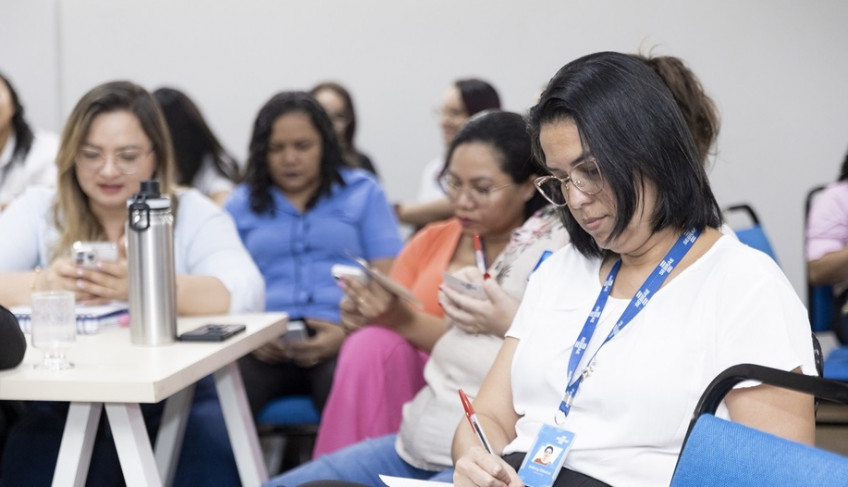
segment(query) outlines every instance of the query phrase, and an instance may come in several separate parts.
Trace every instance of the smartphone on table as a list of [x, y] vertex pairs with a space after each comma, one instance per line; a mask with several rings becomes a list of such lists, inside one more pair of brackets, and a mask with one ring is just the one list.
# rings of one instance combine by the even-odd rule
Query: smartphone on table
[[239, 333], [243, 332], [247, 327], [243, 324], [206, 324], [182, 334], [178, 337], [180, 341], [213, 342], [223, 341]]

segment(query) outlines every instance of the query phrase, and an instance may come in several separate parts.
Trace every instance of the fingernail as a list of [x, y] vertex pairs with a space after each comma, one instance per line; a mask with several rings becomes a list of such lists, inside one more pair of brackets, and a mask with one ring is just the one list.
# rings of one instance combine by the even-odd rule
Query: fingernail
[[81, 276], [84, 274], [84, 270], [81, 268], [77, 268], [76, 271], [76, 275]]
[[85, 284], [83, 280], [77, 280], [76, 282], [76, 286], [79, 288], [84, 288], [85, 286]]

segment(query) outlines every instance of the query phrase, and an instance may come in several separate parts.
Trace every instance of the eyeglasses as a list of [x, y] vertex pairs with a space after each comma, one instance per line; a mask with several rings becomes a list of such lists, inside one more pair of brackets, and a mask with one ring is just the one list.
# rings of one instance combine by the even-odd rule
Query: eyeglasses
[[465, 191], [469, 198], [479, 205], [484, 205], [488, 204], [491, 193], [515, 184], [512, 182], [497, 186], [483, 186], [471, 185], [467, 188], [456, 178], [449, 174], [443, 174], [438, 181], [440, 186], [448, 198], [452, 201], [456, 201], [459, 197], [461, 192]]
[[549, 202], [558, 207], [568, 206], [568, 184], [572, 183], [578, 190], [587, 195], [593, 195], [598, 193], [603, 189], [604, 181], [599, 167], [594, 159], [589, 159], [575, 165], [567, 176], [561, 178], [551, 175], [537, 178], [534, 182], [537, 189]]
[[[116, 152], [111, 157], [114, 164], [117, 169], [121, 174], [128, 175], [136, 173], [143, 158], [153, 152], [153, 147], [148, 150], [138, 149], [129, 149]], [[101, 151], [92, 149], [82, 148], [77, 154], [75, 161], [78, 167], [86, 171], [94, 173], [100, 171], [104, 166], [109, 157]]]

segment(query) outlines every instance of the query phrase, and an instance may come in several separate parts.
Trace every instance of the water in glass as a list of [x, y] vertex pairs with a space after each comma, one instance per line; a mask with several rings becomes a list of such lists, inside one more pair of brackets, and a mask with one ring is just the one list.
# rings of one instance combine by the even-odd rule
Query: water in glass
[[32, 346], [44, 352], [44, 358], [42, 362], [36, 365], [36, 369], [55, 370], [61, 370], [73, 367], [66, 357], [66, 352], [71, 343], [75, 342], [76, 332], [75, 298], [73, 292], [67, 291], [46, 291], [32, 293], [31, 335]]

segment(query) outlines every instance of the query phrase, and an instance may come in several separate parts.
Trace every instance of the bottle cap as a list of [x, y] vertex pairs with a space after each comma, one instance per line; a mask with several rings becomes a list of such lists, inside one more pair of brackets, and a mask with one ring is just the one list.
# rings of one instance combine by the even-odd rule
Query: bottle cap
[[154, 179], [142, 181], [139, 192], [133, 195], [127, 202], [127, 206], [131, 208], [135, 205], [136, 208], [140, 208], [139, 203], [144, 204], [151, 210], [159, 210], [171, 208], [170, 198], [161, 194], [159, 187], [159, 182]]

